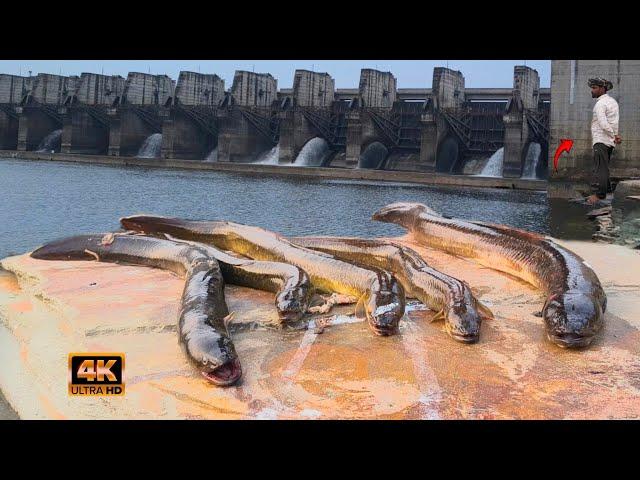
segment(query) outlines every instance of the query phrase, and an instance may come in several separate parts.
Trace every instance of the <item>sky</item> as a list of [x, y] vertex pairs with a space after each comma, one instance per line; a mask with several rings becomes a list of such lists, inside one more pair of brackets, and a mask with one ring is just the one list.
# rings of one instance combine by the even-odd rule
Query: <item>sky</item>
[[214, 73], [224, 79], [226, 89], [231, 87], [235, 70], [246, 70], [270, 74], [278, 80], [278, 88], [292, 88], [295, 69], [305, 69], [328, 73], [334, 78], [336, 88], [358, 88], [361, 68], [370, 68], [392, 72], [396, 78], [398, 88], [430, 88], [432, 83], [433, 68], [439, 66], [461, 71], [465, 78], [465, 86], [470, 88], [501, 87], [513, 87], [513, 66], [518, 65], [526, 65], [537, 70], [540, 76], [540, 86], [547, 89], [550, 85], [551, 60], [353, 60], [161, 60], [0, 60], [0, 73], [23, 75], [42, 73], [69, 75], [79, 75], [84, 72], [101, 73], [108, 75], [120, 75], [126, 78], [128, 72], [132, 71], [157, 74], [165, 74], [176, 80], [181, 70], [205, 73]]

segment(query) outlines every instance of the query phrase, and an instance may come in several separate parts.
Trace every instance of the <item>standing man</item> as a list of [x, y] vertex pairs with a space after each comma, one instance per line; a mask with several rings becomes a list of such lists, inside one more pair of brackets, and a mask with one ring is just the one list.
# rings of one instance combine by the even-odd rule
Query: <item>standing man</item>
[[594, 155], [594, 171], [598, 185], [596, 192], [587, 198], [587, 203], [594, 205], [600, 199], [605, 199], [610, 185], [609, 172], [609, 162], [615, 145], [621, 143], [621, 138], [618, 134], [619, 120], [619, 109], [617, 101], [606, 93], [613, 88], [613, 84], [605, 79], [598, 77], [587, 80], [591, 88], [592, 98], [597, 98], [593, 111], [593, 117], [591, 126]]

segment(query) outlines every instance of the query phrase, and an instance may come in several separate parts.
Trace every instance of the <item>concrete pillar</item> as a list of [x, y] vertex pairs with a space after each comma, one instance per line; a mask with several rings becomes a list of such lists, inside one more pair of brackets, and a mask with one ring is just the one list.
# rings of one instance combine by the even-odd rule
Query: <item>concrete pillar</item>
[[528, 143], [529, 130], [523, 110], [523, 102], [518, 94], [514, 92], [514, 98], [509, 102], [506, 113], [503, 117], [504, 125], [504, 155], [502, 176], [506, 178], [519, 178], [522, 174], [524, 158], [524, 150]]
[[205, 131], [189, 117], [176, 109], [172, 109], [170, 115], [163, 120], [162, 129], [162, 152], [161, 156], [164, 158], [173, 158], [197, 160], [203, 160], [210, 151], [214, 148], [217, 143], [218, 139], [213, 137], [210, 133]]
[[174, 147], [174, 143], [176, 136], [176, 130], [174, 126], [173, 116], [163, 120], [162, 127], [162, 135], [161, 158], [180, 158], [176, 153]]
[[112, 113], [110, 116], [111, 120], [110, 125], [108, 151], [108, 156], [120, 156], [121, 125], [121, 119], [119, 115]]
[[330, 110], [335, 97], [335, 88], [334, 81], [329, 74], [304, 70], [296, 70], [294, 79], [293, 96], [294, 109], [289, 109], [279, 113], [280, 120], [279, 163], [288, 164], [294, 162], [299, 152], [308, 141], [320, 135], [307, 120], [301, 109], [312, 109], [316, 112], [326, 110], [326, 115], [330, 116]]
[[359, 96], [365, 108], [391, 108], [396, 98], [397, 83], [396, 79], [391, 72], [383, 72], [371, 69], [362, 69], [361, 72], [359, 87]]
[[48, 134], [57, 129], [61, 129], [61, 125], [46, 114], [41, 109], [29, 107], [27, 108], [22, 107], [20, 111], [19, 116], [17, 149], [20, 151], [32, 151], [37, 149], [40, 143]]
[[179, 75], [175, 90], [175, 97], [181, 105], [189, 106], [200, 105], [217, 106], [223, 98], [225, 89], [224, 80], [215, 74], [204, 74], [193, 72], [181, 71]]
[[61, 153], [72, 153], [71, 145], [72, 147], [73, 128], [72, 115], [68, 108], [64, 108], [61, 112], [64, 111], [63, 120], [61, 140]]
[[433, 72], [432, 97], [435, 109], [455, 109], [461, 107], [465, 100], [465, 79], [461, 72], [442, 67], [436, 67]]
[[128, 103], [134, 105], [155, 105], [164, 106], [168, 99], [174, 95], [174, 81], [165, 75], [155, 75], [136, 72], [130, 72], [125, 83], [123, 95]]
[[[613, 88], [608, 94], [618, 101], [620, 114], [619, 132], [623, 139], [623, 143], [617, 146], [614, 151], [610, 168], [612, 177], [621, 179], [640, 176], [640, 116], [637, 111], [640, 100], [640, 60], [553, 60], [551, 74], [550, 143], [548, 152], [549, 178], [550, 182], [567, 182], [583, 190], [591, 181], [591, 171], [593, 167], [593, 157], [591, 131], [592, 110], [596, 100], [591, 97], [590, 89], [587, 84], [588, 78], [599, 76], [610, 80], [613, 84]], [[563, 138], [573, 139], [574, 143], [571, 152], [561, 154], [557, 174], [553, 169], [553, 154]], [[554, 188], [549, 189], [549, 195], [564, 195], [566, 191], [571, 196], [576, 188]]]
[[238, 109], [232, 108], [228, 110], [218, 111], [218, 162], [246, 162], [254, 160], [257, 156], [273, 147], [273, 145], [265, 138], [249, 123]]
[[273, 101], [277, 99], [277, 80], [268, 73], [259, 73], [244, 71], [236, 71], [234, 77], [231, 92], [236, 104], [241, 106], [262, 107], [270, 107]]
[[279, 163], [284, 164], [290, 164], [295, 160], [298, 149], [296, 139], [296, 123], [303, 123], [304, 119], [300, 120], [301, 113], [293, 110], [288, 110], [279, 113], [280, 122], [279, 153]]
[[[109, 140], [109, 151], [113, 152], [117, 144], [119, 152], [118, 155], [125, 156], [135, 156], [146, 139], [154, 133], [153, 129], [137, 115], [133, 111], [123, 108], [118, 113], [119, 117], [119, 121], [116, 126], [112, 125]], [[111, 140], [115, 140], [112, 148]], [[119, 138], [114, 139], [114, 135]]]
[[24, 77], [6, 74], [0, 74], [0, 104], [16, 105], [19, 104], [23, 97], [32, 90], [33, 84], [35, 77]]
[[358, 111], [351, 111], [346, 113], [345, 117], [346, 123], [346, 153], [345, 162], [347, 167], [352, 168], [357, 168], [360, 159], [362, 144], [362, 128], [361, 113]]
[[10, 150], [14, 150], [17, 148], [18, 138], [18, 126], [19, 122], [16, 117], [6, 114], [4, 111], [0, 110], [0, 149]]
[[62, 105], [67, 97], [75, 94], [79, 85], [80, 77], [74, 76], [69, 77], [42, 73], [37, 75], [34, 81], [32, 93], [34, 98], [40, 103], [51, 105]]
[[519, 178], [522, 174], [529, 137], [529, 129], [524, 110], [537, 110], [539, 99], [539, 76], [537, 71], [529, 67], [523, 66], [515, 66], [512, 98], [507, 106], [507, 110], [503, 118], [505, 128], [504, 135], [504, 149], [503, 178]]
[[93, 105], [110, 106], [119, 98], [123, 95], [126, 82], [124, 78], [118, 75], [111, 76], [91, 73], [82, 73], [80, 77], [79, 84], [77, 91], [77, 98], [78, 102], [88, 105]]
[[110, 130], [108, 127], [100, 123], [85, 111], [79, 110], [72, 107], [66, 109], [66, 113], [63, 117], [63, 127], [61, 153], [74, 153], [104, 155], [108, 152]]
[[536, 70], [526, 66], [514, 66], [514, 76], [513, 89], [515, 94], [516, 90], [522, 101], [523, 108], [537, 110], [540, 97], [540, 82], [538, 73]]
[[438, 131], [434, 113], [435, 112], [431, 111], [430, 112], [426, 112], [421, 115], [421, 124], [422, 128], [421, 133], [421, 139], [419, 157], [419, 169], [423, 171], [435, 171], [436, 165]]
[[293, 97], [296, 105], [303, 107], [330, 107], [335, 98], [335, 83], [332, 77], [328, 73], [314, 72], [306, 70], [296, 70], [294, 78], [293, 93]]

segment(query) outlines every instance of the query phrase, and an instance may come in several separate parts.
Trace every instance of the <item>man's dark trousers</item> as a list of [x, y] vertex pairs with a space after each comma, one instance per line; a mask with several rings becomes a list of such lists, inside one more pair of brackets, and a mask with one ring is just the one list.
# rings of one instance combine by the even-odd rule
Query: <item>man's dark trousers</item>
[[614, 147], [606, 145], [602, 143], [597, 143], [593, 145], [594, 155], [594, 171], [598, 185], [596, 195], [601, 199], [606, 198], [607, 192], [609, 190], [610, 182], [609, 166], [610, 160]]

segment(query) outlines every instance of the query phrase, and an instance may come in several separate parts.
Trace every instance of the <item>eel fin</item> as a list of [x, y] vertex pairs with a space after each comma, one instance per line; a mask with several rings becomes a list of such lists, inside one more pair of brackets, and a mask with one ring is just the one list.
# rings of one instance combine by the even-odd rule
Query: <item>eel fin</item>
[[477, 303], [479, 313], [483, 319], [484, 320], [492, 320], [494, 319], [494, 315], [492, 311], [485, 305], [479, 301]]
[[223, 323], [226, 329], [228, 330], [228, 327], [235, 315], [235, 311], [233, 311], [223, 318]]
[[85, 249], [84, 252], [94, 257], [95, 257], [96, 261], [100, 262], [100, 259], [98, 254], [97, 253], [87, 249]]
[[444, 309], [441, 309], [434, 315], [430, 321], [430, 322], [434, 322], [440, 320], [444, 320], [445, 318]]
[[364, 300], [366, 295], [366, 293], [362, 295], [361, 295], [357, 302], [354, 314], [356, 318], [361, 319], [367, 319], [365, 304]]

